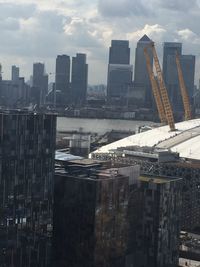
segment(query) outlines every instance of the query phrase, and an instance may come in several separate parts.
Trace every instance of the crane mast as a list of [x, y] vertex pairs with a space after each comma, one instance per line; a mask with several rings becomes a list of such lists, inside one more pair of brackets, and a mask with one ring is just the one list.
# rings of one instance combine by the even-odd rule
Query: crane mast
[[152, 43], [150, 46], [151, 46], [153, 54], [154, 62], [157, 74], [159, 86], [160, 88], [160, 92], [162, 100], [164, 107], [166, 118], [171, 131], [175, 131], [176, 130], [175, 127], [174, 118], [172, 108], [169, 99], [166, 87], [164, 82], [162, 73], [160, 65], [156, 51], [153, 41]]
[[189, 120], [192, 119], [192, 114], [189, 99], [188, 93], [186, 88], [185, 84], [181, 67], [180, 60], [178, 53], [176, 51], [176, 55], [175, 58], [177, 67], [178, 75], [179, 82], [180, 88], [183, 104], [185, 116], [185, 120]]
[[145, 56], [147, 69], [151, 84], [152, 88], [152, 90], [156, 104], [159, 116], [161, 123], [166, 123], [166, 119], [165, 112], [162, 101], [157, 82], [155, 78], [153, 70], [151, 66], [150, 59], [149, 55], [147, 51], [147, 48], [144, 48], [144, 54]]

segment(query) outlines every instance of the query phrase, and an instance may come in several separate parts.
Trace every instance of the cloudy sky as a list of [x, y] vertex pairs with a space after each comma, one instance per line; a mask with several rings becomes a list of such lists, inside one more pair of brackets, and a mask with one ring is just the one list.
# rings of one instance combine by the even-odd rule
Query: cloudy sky
[[52, 73], [51, 77], [54, 78], [55, 66], [55, 59], [57, 54], [66, 54], [73, 56], [78, 52], [83, 52], [87, 53], [87, 59], [89, 66], [89, 84], [106, 83], [108, 55], [108, 48], [112, 39], [127, 39], [130, 41], [131, 53], [131, 61], [134, 65], [134, 54], [137, 41], [145, 34], [155, 41], [159, 55], [162, 59], [162, 43], [165, 41], [178, 41], [183, 42], [183, 52], [186, 54], [193, 54], [197, 56], [196, 61], [196, 82], [199, 78], [200, 74], [200, 0], [0, 0], [0, 61], [3, 66], [3, 77], [7, 80], [10, 76], [10, 68], [14, 63], [20, 67], [20, 74], [28, 78], [32, 71], [32, 62], [45, 62], [47, 73]]

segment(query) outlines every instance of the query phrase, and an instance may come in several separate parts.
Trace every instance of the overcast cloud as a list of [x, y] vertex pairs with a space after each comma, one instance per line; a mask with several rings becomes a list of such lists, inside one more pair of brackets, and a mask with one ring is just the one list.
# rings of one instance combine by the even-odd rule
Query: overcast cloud
[[87, 59], [89, 66], [89, 83], [93, 84], [102, 83], [106, 83], [108, 55], [108, 50], [112, 39], [126, 39], [130, 40], [131, 53], [131, 61], [134, 65], [134, 54], [137, 41], [145, 34], [155, 41], [160, 58], [162, 58], [162, 43], [165, 41], [178, 41], [183, 42], [183, 52], [187, 54], [193, 54], [197, 56], [196, 73], [196, 80], [199, 80], [200, 58], [200, 30], [199, 26], [200, 10], [200, 0], [139, 0], [75, 0], [0, 0], [0, 30], [1, 34], [0, 51], [0, 61], [3, 66], [3, 78], [10, 78], [10, 71], [11, 65], [15, 64], [19, 66], [21, 74], [28, 78], [32, 72], [32, 63], [39, 61], [45, 63], [47, 73], [55, 73], [55, 59], [57, 54], [66, 54], [73, 56], [78, 52], [83, 52], [87, 53]]

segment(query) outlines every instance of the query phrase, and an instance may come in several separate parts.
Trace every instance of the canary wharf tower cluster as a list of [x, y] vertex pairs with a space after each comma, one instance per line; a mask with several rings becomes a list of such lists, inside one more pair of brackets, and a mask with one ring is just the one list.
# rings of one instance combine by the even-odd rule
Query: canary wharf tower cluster
[[[38, 108], [55, 110], [64, 115], [85, 117], [108, 118], [126, 118], [129, 111], [129, 118], [144, 119], [148, 119], [158, 121], [157, 111], [147, 68], [144, 52], [144, 48], [149, 46], [154, 42], [145, 34], [137, 43], [135, 54], [135, 59], [134, 66], [130, 63], [133, 56], [130, 49], [128, 40], [112, 40], [109, 52], [107, 75], [107, 86], [103, 85], [88, 85], [88, 70], [87, 55], [83, 53], [78, 53], [72, 57], [66, 54], [58, 55], [55, 61], [55, 73], [47, 73], [45, 70], [45, 64], [38, 62], [33, 64], [33, 73], [30, 78], [30, 81], [25, 82], [24, 78], [19, 76], [19, 67], [12, 66], [12, 74], [11, 80], [4, 80], [1, 75], [0, 88], [0, 103], [2, 107], [11, 108], [26, 107], [30, 105], [34, 106]], [[178, 54], [179, 58], [185, 85], [187, 89], [189, 98], [189, 102], [192, 107], [192, 112], [199, 111], [199, 92], [194, 84], [195, 64], [195, 55], [186, 55], [182, 53], [182, 43], [176, 42], [165, 42], [163, 45], [163, 55], [162, 62], [163, 78], [165, 82], [175, 118], [178, 121], [182, 120], [184, 114], [176, 62], [176, 54]], [[153, 68], [153, 57], [151, 49], [148, 47], [148, 54], [150, 58], [150, 64]], [[48, 82], [53, 77], [55, 77], [55, 82]], [[162, 44], [155, 44], [157, 48]], [[93, 108], [93, 114], [89, 111]]]

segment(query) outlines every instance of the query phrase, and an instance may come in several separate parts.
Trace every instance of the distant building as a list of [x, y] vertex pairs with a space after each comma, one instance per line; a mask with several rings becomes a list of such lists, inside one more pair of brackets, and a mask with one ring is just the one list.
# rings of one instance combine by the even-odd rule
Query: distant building
[[67, 55], [58, 55], [56, 59], [56, 68], [55, 85], [56, 95], [55, 92], [54, 92], [56, 100], [56, 106], [59, 107], [65, 107], [70, 101], [70, 57]]
[[[177, 51], [178, 55], [181, 55], [182, 53], [182, 43], [176, 42], [165, 42], [163, 46], [163, 67], [162, 69], [163, 73], [163, 77], [166, 83], [167, 83], [168, 78], [168, 74], [167, 74], [169, 66], [168, 59], [169, 56], [171, 56], [175, 57]], [[174, 63], [175, 65], [175, 60]]]
[[34, 63], [33, 66], [33, 79], [31, 96], [32, 100], [33, 103], [38, 105], [38, 107], [39, 107], [45, 104], [45, 99], [48, 92], [48, 76], [49, 75], [45, 74], [45, 67], [43, 63]]
[[29, 103], [29, 97], [28, 97], [30, 89], [28, 85], [26, 85], [23, 77], [19, 77], [19, 67], [13, 66], [12, 67], [11, 76], [11, 80], [3, 80], [1, 79], [0, 101], [0, 105], [7, 108], [21, 108], [25, 106]]
[[149, 77], [147, 70], [146, 61], [144, 53], [144, 48], [147, 48], [147, 50], [149, 54], [151, 62], [152, 67], [153, 65], [153, 57], [150, 47], [148, 50], [148, 46], [152, 43], [152, 40], [146, 35], [144, 35], [137, 43], [137, 45], [135, 53], [135, 61], [134, 82], [134, 96], [136, 104], [141, 106], [144, 107], [152, 108], [153, 103], [153, 99], [151, 85]]
[[50, 239], [52, 226], [52, 197], [54, 170], [54, 157], [56, 126], [56, 117], [52, 115], [29, 113], [21, 111], [1, 111], [0, 116], [1, 133], [0, 146], [0, 206], [1, 211], [0, 216], [0, 234], [1, 238], [0, 247], [0, 266], [13, 267], [32, 266], [45, 267], [49, 266], [49, 260], [51, 245]]
[[14, 82], [18, 82], [19, 78], [19, 67], [17, 67], [13, 65], [12, 68], [12, 75], [11, 80]]
[[109, 50], [109, 62], [108, 66], [107, 87], [107, 99], [108, 103], [115, 104], [119, 103], [126, 99], [132, 84], [132, 65], [130, 65], [130, 54], [129, 41], [123, 40], [112, 40], [110, 49]]
[[194, 85], [195, 63], [195, 56], [189, 55], [182, 55], [182, 43], [166, 42], [165, 44], [164, 42], [163, 59], [163, 76], [165, 81], [169, 96], [175, 115], [178, 119], [182, 119], [184, 112], [183, 107], [183, 103], [180, 91], [179, 81], [178, 77], [177, 68], [175, 60], [176, 51], [179, 54], [181, 66], [185, 83], [189, 96], [191, 107], [193, 104]]
[[86, 62], [86, 54], [79, 53], [74, 57], [72, 59], [72, 65], [71, 84], [71, 103], [77, 105], [81, 105], [85, 103], [86, 101], [87, 90], [88, 82], [88, 65]]
[[130, 63], [130, 54], [129, 41], [125, 40], [112, 40], [111, 42], [111, 46], [109, 50], [109, 64], [124, 64], [129, 65]]

